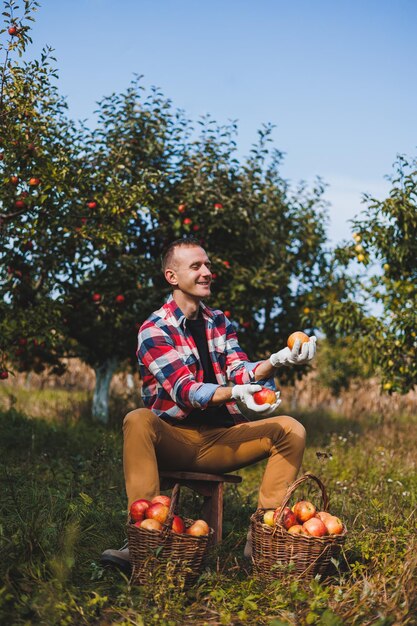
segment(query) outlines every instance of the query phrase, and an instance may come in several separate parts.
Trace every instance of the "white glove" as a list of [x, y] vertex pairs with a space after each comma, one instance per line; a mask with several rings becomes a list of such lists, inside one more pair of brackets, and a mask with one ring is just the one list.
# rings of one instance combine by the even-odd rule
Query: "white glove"
[[261, 405], [257, 404], [253, 398], [254, 393], [261, 390], [262, 386], [258, 384], [245, 384], [241, 385], [235, 385], [232, 390], [232, 399], [242, 402], [249, 409], [257, 413], [261, 413], [264, 415], [268, 415], [264, 412], [275, 410], [282, 401], [278, 399], [280, 391], [276, 393], [277, 400], [274, 404], [266, 403]]
[[301, 340], [296, 340], [291, 351], [288, 347], [287, 347], [271, 355], [269, 359], [272, 366], [277, 367], [281, 365], [286, 366], [304, 364], [310, 361], [314, 358], [316, 351], [316, 337], [312, 336], [308, 342], [303, 343], [300, 352]]

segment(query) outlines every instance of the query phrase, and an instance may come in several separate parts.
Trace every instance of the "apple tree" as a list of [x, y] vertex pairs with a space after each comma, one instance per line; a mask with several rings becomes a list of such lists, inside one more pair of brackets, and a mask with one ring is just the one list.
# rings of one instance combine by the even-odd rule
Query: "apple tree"
[[25, 61], [26, 48], [30, 42], [30, 25], [38, 3], [28, 1], [18, 2], [10, 0], [3, 3], [5, 27], [0, 31], [0, 231], [0, 367], [3, 379], [7, 377], [10, 369], [41, 369], [47, 364], [60, 368], [59, 356], [62, 352], [62, 338], [59, 332], [60, 316], [60, 304], [57, 298], [55, 277], [66, 274], [72, 263], [72, 252], [63, 234], [67, 221], [72, 219], [66, 207], [65, 200], [73, 186], [78, 138], [75, 129], [66, 116], [66, 104], [59, 95], [55, 83], [56, 74], [51, 49], [45, 48], [39, 60]]
[[400, 156], [396, 161], [391, 179], [391, 189], [387, 198], [379, 200], [368, 195], [364, 196], [364, 210], [353, 222], [353, 242], [339, 248], [335, 253], [341, 267], [354, 263], [355, 271], [351, 273], [351, 289], [345, 290], [343, 299], [337, 293], [321, 308], [317, 322], [322, 324], [330, 338], [342, 337], [345, 345], [347, 357], [364, 374], [376, 373], [380, 377], [382, 388], [388, 392], [406, 393], [415, 387], [417, 380], [417, 299], [417, 161]]

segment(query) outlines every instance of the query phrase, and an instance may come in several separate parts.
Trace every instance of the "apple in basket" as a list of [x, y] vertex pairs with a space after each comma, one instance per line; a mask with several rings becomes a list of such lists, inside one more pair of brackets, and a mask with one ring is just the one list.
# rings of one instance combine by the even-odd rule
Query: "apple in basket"
[[163, 524], [166, 520], [168, 516], [169, 510], [168, 506], [165, 505], [160, 502], [156, 502], [152, 504], [145, 510], [145, 517], [148, 519], [154, 519]]
[[130, 517], [133, 522], [143, 521], [146, 509], [150, 506], [151, 502], [146, 499], [138, 499], [131, 504], [129, 512], [130, 512]]
[[275, 523], [274, 516], [275, 511], [272, 509], [268, 509], [270, 510], [266, 510], [263, 516], [263, 523], [269, 526], [273, 527]]
[[168, 507], [169, 507], [171, 502], [171, 498], [169, 496], [163, 495], [156, 495], [151, 501], [152, 504], [158, 502], [163, 504]]
[[210, 531], [210, 529], [208, 525], [204, 520], [200, 519], [194, 522], [191, 526], [186, 529], [186, 534], [188, 534], [196, 537], [208, 535]]
[[295, 524], [288, 529], [288, 533], [292, 535], [308, 535], [308, 532], [304, 529], [302, 525], [298, 524]]
[[292, 509], [296, 516], [298, 521], [304, 523], [309, 519], [315, 516], [316, 512], [316, 508], [310, 501], [302, 500], [297, 502]]
[[181, 534], [185, 533], [185, 525], [183, 520], [181, 517], [174, 515], [173, 518], [171, 528], [172, 532], [179, 534]]
[[[283, 513], [281, 520], [282, 525], [288, 530], [291, 526], [297, 525], [297, 518], [295, 514], [289, 507], [285, 507]], [[279, 507], [275, 510], [273, 520], [274, 518], [274, 523], [277, 523], [281, 512], [281, 507]]]
[[316, 517], [313, 517], [304, 522], [303, 527], [311, 536], [317, 537], [321, 537], [327, 534], [327, 529], [323, 521]]
[[337, 516], [330, 515], [322, 520], [324, 524], [329, 535], [338, 535], [342, 533], [344, 529], [343, 523]]
[[161, 531], [163, 527], [162, 524], [155, 519], [145, 519], [141, 522], [138, 522], [134, 525], [149, 530], [154, 530]]

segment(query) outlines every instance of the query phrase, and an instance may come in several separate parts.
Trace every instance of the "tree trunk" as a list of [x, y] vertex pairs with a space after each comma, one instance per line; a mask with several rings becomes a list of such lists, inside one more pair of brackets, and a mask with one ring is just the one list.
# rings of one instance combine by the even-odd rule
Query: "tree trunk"
[[100, 365], [94, 368], [95, 370], [96, 380], [93, 398], [92, 409], [92, 416], [93, 420], [106, 424], [109, 422], [109, 397], [110, 383], [119, 361], [115, 358], [108, 358]]

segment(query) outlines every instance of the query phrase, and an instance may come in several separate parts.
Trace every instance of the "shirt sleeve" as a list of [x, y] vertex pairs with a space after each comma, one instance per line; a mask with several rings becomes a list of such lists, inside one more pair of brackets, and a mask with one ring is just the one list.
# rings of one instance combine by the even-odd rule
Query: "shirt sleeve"
[[208, 383], [197, 382], [193, 373], [183, 360], [175, 346], [173, 339], [160, 327], [153, 325], [142, 327], [138, 337], [138, 349], [137, 354], [139, 362], [148, 370], [158, 383], [179, 407], [183, 409], [197, 408], [204, 409], [219, 385]]
[[[226, 370], [228, 380], [236, 384], [247, 384], [255, 381], [255, 370], [262, 361], [251, 362], [246, 354], [239, 345], [237, 335], [231, 322], [226, 317]], [[257, 384], [276, 389], [274, 376], [257, 381]]]

